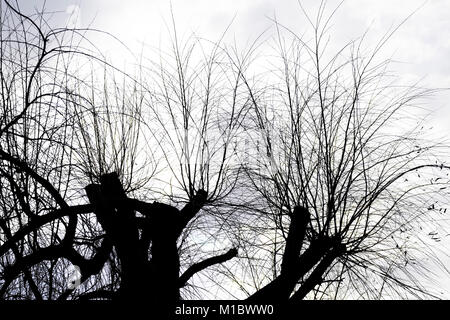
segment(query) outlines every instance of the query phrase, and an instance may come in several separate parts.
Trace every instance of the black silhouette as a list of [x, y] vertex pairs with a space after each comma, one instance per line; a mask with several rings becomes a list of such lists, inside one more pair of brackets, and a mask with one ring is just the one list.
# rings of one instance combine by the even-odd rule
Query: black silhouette
[[[395, 112], [429, 91], [413, 92], [377, 103], [377, 97], [391, 97], [387, 87], [378, 87], [384, 64], [372, 66], [372, 55], [366, 62], [358, 51], [342, 64], [341, 51], [322, 67], [321, 42], [328, 22], [316, 21], [314, 50], [296, 36], [290, 48], [279, 38], [282, 80], [267, 88], [246, 74], [251, 54], [242, 56], [215, 43], [209, 56], [201, 45], [202, 63], [189, 66], [196, 45], [185, 51], [175, 40], [173, 65], [165, 61], [158, 66], [155, 89], [145, 81], [118, 71], [95, 53], [74, 44], [88, 37], [79, 30], [50, 28], [43, 15], [25, 15], [13, 3], [1, 0], [0, 137], [0, 300], [88, 300], [101, 299], [139, 303], [169, 314], [180, 300], [203, 296], [209, 285], [233, 296], [245, 295], [247, 303], [273, 302], [287, 305], [306, 298], [338, 298], [343, 287], [358, 297], [379, 298], [387, 287], [392, 295], [434, 296], [418, 285], [403, 280], [396, 272], [402, 271], [415, 279], [406, 266], [417, 261], [407, 240], [422, 228], [422, 217], [448, 211], [432, 195], [442, 195], [449, 181], [435, 177], [450, 167], [432, 158], [431, 146], [419, 147], [414, 135], [392, 138], [380, 129], [397, 120]], [[304, 75], [302, 50], [307, 50], [313, 70]], [[242, 160], [237, 140], [244, 137], [246, 151]], [[94, 79], [97, 66], [106, 70], [102, 81]], [[161, 180], [170, 191], [149, 184]], [[79, 272], [66, 276], [67, 268], [75, 266]], [[418, 171], [434, 179], [417, 180]], [[95, 65], [89, 77], [83, 73], [90, 64]]]

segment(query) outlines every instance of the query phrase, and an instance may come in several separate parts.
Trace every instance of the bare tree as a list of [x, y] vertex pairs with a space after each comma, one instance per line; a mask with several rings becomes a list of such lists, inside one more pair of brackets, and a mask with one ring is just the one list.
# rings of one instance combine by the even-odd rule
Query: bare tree
[[[330, 58], [324, 55], [324, 35], [328, 25], [322, 6], [312, 24], [314, 37], [310, 42], [288, 31], [294, 40], [287, 46], [281, 25], [276, 24], [281, 65], [275, 65], [275, 72], [264, 81], [272, 84], [259, 88], [247, 72], [255, 45], [242, 56], [218, 42], [210, 42], [196, 38], [180, 41], [174, 28], [171, 52], [162, 52], [159, 61], [143, 62], [135, 77], [115, 69], [88, 40], [85, 30], [51, 27], [43, 11], [33, 15], [24, 15], [15, 3], [1, 1], [1, 98], [2, 114], [0, 130], [0, 299], [110, 299], [145, 302], [160, 309], [184, 298], [205, 297], [208, 285], [237, 297], [241, 289], [249, 301], [295, 301], [305, 298], [345, 297], [345, 290], [354, 289], [363, 298], [377, 298], [394, 292], [426, 293], [407, 280], [418, 273], [405, 265], [413, 265], [414, 249], [407, 240], [437, 207], [431, 191], [443, 191], [449, 179], [440, 175], [447, 166], [438, 160], [439, 146], [421, 141], [420, 124], [411, 129], [404, 113], [429, 92], [417, 87], [399, 88], [385, 81], [387, 62], [376, 62], [376, 55], [391, 34], [386, 35], [369, 56], [361, 52], [363, 41], [351, 43]], [[226, 288], [222, 282], [226, 276], [235, 287]], [[242, 154], [238, 142], [243, 140], [246, 146]]]
[[[77, 196], [68, 188], [72, 183], [71, 169], [69, 165], [73, 156], [71, 133], [73, 121], [66, 106], [67, 95], [67, 84], [72, 78], [67, 71], [67, 66], [77, 53], [77, 48], [64, 38], [71, 30], [61, 29], [50, 29], [42, 12], [34, 16], [26, 16], [7, 1], [1, 2], [1, 86], [2, 110], [0, 134], [1, 184], [1, 203], [2, 209], [1, 226], [2, 286], [0, 290], [0, 296], [9, 295], [16, 298], [52, 298], [58, 280], [52, 278], [53, 270], [57, 270], [61, 267], [56, 261], [56, 252], [72, 242], [75, 234], [78, 216], [72, 214], [69, 218], [57, 219], [68, 215], [71, 210], [78, 212], [86, 211], [84, 206], [70, 208], [69, 202]], [[43, 294], [39, 287], [40, 283], [49, 290]], [[34, 266], [45, 259], [49, 262], [45, 265]], [[20, 289], [8, 291], [9, 286]], [[50, 211], [50, 216], [42, 217]], [[65, 235], [60, 232], [66, 230]]]
[[370, 51], [365, 48], [365, 35], [330, 53], [329, 26], [334, 13], [327, 15], [323, 2], [314, 18], [303, 11], [312, 32], [300, 36], [275, 21], [277, 31], [276, 44], [279, 60], [273, 66], [273, 84], [260, 88], [250, 80], [246, 80], [254, 108], [253, 119], [254, 129], [248, 140], [253, 141], [254, 159], [247, 167], [248, 189], [258, 191], [255, 197], [244, 202], [242, 212], [254, 211], [251, 223], [255, 237], [261, 238], [250, 245], [259, 249], [253, 250], [247, 262], [263, 276], [255, 279], [253, 271], [245, 276], [258, 290], [250, 296], [249, 301], [267, 300], [296, 301], [306, 298], [362, 298], [369, 299], [409, 297], [437, 297], [421, 285], [420, 279], [432, 274], [420, 261], [428, 258], [439, 266], [439, 257], [423, 239], [427, 232], [421, 230], [440, 226], [447, 205], [448, 167], [445, 162], [446, 145], [427, 140], [427, 119], [420, 118], [422, 103], [434, 91], [417, 86], [401, 86], [389, 72], [390, 60], [379, 60], [379, 53], [400, 25], [383, 36]]
[[[233, 189], [239, 176], [231, 143], [241, 127], [240, 122], [248, 107], [242, 96], [240, 71], [218, 45], [194, 40], [184, 53], [178, 40], [174, 40], [173, 57], [152, 65], [145, 78], [136, 79], [115, 69], [97, 52], [81, 46], [89, 43], [83, 30], [50, 28], [43, 11], [34, 16], [25, 16], [17, 6], [5, 1], [2, 5], [2, 86], [3, 110], [0, 155], [2, 165], [1, 268], [0, 295], [2, 299], [84, 299], [101, 298], [148, 302], [157, 308], [180, 299], [180, 288], [185, 287], [193, 275], [211, 266], [222, 263], [236, 256], [237, 250], [230, 246], [207, 251], [207, 256], [194, 254], [196, 242], [192, 240], [205, 230], [204, 224], [208, 223], [209, 232], [218, 226], [213, 218], [198, 214], [206, 205], [213, 207]], [[151, 197], [144, 192], [150, 180], [156, 181]], [[199, 61], [190, 62], [195, 49], [201, 56]], [[93, 69], [104, 67], [103, 80]], [[141, 189], [140, 199], [132, 196]], [[160, 189], [161, 181], [167, 185]]]

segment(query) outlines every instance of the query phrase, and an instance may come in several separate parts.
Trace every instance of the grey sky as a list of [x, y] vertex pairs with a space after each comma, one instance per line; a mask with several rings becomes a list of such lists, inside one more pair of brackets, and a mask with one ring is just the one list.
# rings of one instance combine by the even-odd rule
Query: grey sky
[[[413, 12], [418, 10], [396, 33], [385, 49], [386, 54], [401, 62], [395, 65], [396, 69], [403, 78], [412, 81], [421, 80], [423, 85], [442, 88], [450, 87], [450, 38], [450, 1], [443, 0], [345, 0], [336, 14], [332, 33], [335, 43], [342, 44], [360, 35], [370, 26], [370, 37], [374, 41]], [[307, 26], [296, 0], [189, 0], [171, 0], [177, 27], [181, 34], [187, 36], [193, 32], [211, 40], [217, 39], [234, 18], [229, 34], [234, 36], [238, 43], [244, 44], [254, 39], [273, 24], [269, 18], [276, 16], [278, 21], [296, 31], [302, 32]], [[167, 34], [167, 25], [170, 21], [170, 0], [131, 0], [127, 1], [113, 0], [46, 0], [47, 9], [65, 12], [66, 18], [74, 9], [74, 5], [79, 7], [79, 24], [84, 27], [88, 25], [112, 33], [134, 50], [139, 50], [141, 41], [153, 46], [158, 46], [159, 40]], [[432, 101], [434, 113], [432, 119], [436, 132], [450, 132], [446, 124], [450, 118], [450, 93], [442, 92]], [[307, 11], [314, 13], [320, 2], [315, 0], [303, 0], [302, 4]], [[36, 1], [20, 1], [21, 6], [27, 10], [42, 6], [43, 0]], [[339, 4], [339, 0], [328, 0], [327, 6], [330, 11]], [[104, 39], [99, 44], [106, 53], [111, 44]], [[57, 15], [60, 20], [65, 15]]]
[[[397, 32], [382, 52], [400, 62], [393, 65], [401, 78], [411, 82], [421, 80], [424, 86], [436, 88], [450, 88], [450, 0], [346, 0], [336, 14], [332, 31], [333, 41], [341, 45], [363, 33], [366, 29], [370, 28], [369, 39], [374, 41], [378, 39], [391, 28], [401, 22], [418, 8], [418, 10]], [[273, 24], [269, 18], [276, 16], [280, 23], [300, 33], [307, 27], [299, 6], [296, 0], [171, 0], [177, 28], [181, 34], [189, 35], [193, 32], [208, 39], [216, 40], [234, 18], [229, 34], [241, 44], [251, 41]], [[133, 50], [139, 50], [141, 41], [157, 47], [161, 38], [167, 34], [166, 25], [170, 23], [170, 1], [164, 0], [46, 0], [47, 9], [61, 12], [54, 22], [64, 24], [69, 18], [69, 12], [79, 12], [78, 20], [70, 22], [82, 27], [90, 26], [109, 32], [123, 41]], [[433, 111], [430, 121], [436, 135], [450, 137], [450, 92], [442, 91], [431, 100], [428, 108]], [[114, 50], [103, 37], [96, 45], [116, 59], [124, 59], [124, 56], [114, 56]], [[42, 6], [43, 0], [34, 1], [19, 0], [21, 7], [29, 13], [33, 8]], [[320, 2], [316, 0], [303, 0], [302, 4], [308, 12], [314, 13]], [[445, 297], [450, 298], [450, 279], [443, 278], [442, 287]], [[329, 0], [327, 6], [330, 11], [338, 5], [341, 1]]]

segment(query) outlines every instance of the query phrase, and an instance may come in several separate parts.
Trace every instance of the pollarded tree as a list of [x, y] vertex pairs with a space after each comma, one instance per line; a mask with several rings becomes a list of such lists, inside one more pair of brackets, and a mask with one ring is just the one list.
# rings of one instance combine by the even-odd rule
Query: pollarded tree
[[377, 56], [396, 30], [390, 31], [370, 50], [365, 49], [365, 36], [331, 53], [328, 32], [333, 13], [327, 17], [325, 5], [321, 5], [314, 19], [303, 11], [312, 32], [301, 37], [277, 23], [276, 44], [279, 60], [273, 63], [273, 85], [262, 88], [246, 80], [253, 104], [253, 129], [248, 139], [253, 145], [253, 156], [247, 167], [247, 190], [253, 190], [254, 197], [243, 203], [242, 215], [253, 211], [250, 227], [259, 239], [251, 244], [256, 247], [246, 262], [263, 275], [252, 282], [259, 289], [249, 297], [250, 302], [262, 299], [295, 301], [306, 298], [362, 298], [369, 299], [409, 297], [437, 297], [423, 286], [421, 280], [433, 275], [420, 261], [430, 260], [439, 265], [439, 258], [424, 239], [430, 229], [441, 227], [447, 203], [448, 168], [445, 164], [445, 145], [428, 140], [426, 120], [420, 118], [423, 99], [434, 91], [415, 86], [401, 86], [389, 72], [390, 60], [380, 60]]
[[[116, 70], [101, 57], [101, 53], [81, 47], [87, 43], [84, 30], [50, 28], [43, 12], [30, 16], [23, 15], [17, 6], [4, 1], [2, 5], [2, 105], [3, 111], [0, 146], [2, 188], [1, 192], [0, 295], [2, 299], [85, 299], [100, 298], [147, 302], [157, 308], [180, 299], [180, 291], [197, 272], [235, 257], [238, 251], [226, 243], [207, 251], [208, 255], [196, 254], [194, 249], [202, 246], [193, 240], [219, 227], [213, 218], [198, 214], [200, 210], [220, 202], [235, 186], [239, 176], [231, 142], [241, 127], [240, 122], [248, 108], [248, 96], [241, 87], [240, 65], [238, 70], [218, 45], [196, 41], [184, 52], [175, 44], [173, 57], [161, 56], [166, 60], [151, 66], [147, 78], [137, 80]], [[146, 195], [149, 180], [156, 181], [150, 196]], [[200, 61], [189, 60], [194, 53], [200, 53]], [[104, 70], [102, 79], [96, 71], [99, 67]], [[75, 275], [66, 275], [72, 269]], [[160, 189], [161, 182], [167, 185]]]
[[[95, 52], [74, 44], [74, 39], [87, 40], [81, 30], [51, 28], [40, 13], [36, 17], [26, 16], [8, 2], [2, 1], [2, 122], [0, 140], [1, 180], [0, 299], [112, 299], [145, 302], [149, 305], [161, 307], [192, 296], [207, 296], [198, 287], [202, 284], [219, 288], [218, 276], [229, 274], [247, 293], [250, 301], [272, 299], [280, 301], [298, 300], [321, 286], [350, 288], [354, 280], [346, 274], [360, 275], [365, 266], [399, 282], [404, 279], [382, 268], [402, 263], [405, 253], [398, 241], [390, 236], [409, 227], [421, 211], [404, 212], [395, 210], [421, 200], [413, 194], [425, 185], [406, 177], [417, 169], [444, 168], [444, 164], [423, 162], [427, 148], [409, 148], [414, 136], [399, 135], [394, 140], [387, 136], [390, 122], [423, 91], [401, 94], [399, 100], [385, 100], [390, 86], [382, 86], [381, 64], [371, 68], [372, 56], [366, 61], [357, 49], [355, 56], [342, 62], [340, 53], [322, 68], [320, 21], [316, 24], [316, 42], [312, 49], [298, 37], [290, 51], [280, 41], [284, 85], [258, 91], [245, 75], [251, 56], [233, 56], [217, 44], [195, 39], [182, 46], [174, 34], [172, 55], [163, 53], [159, 62], [140, 69], [136, 77], [118, 72]], [[240, 163], [236, 140], [240, 138], [256, 139], [257, 161]], [[299, 63], [301, 48], [311, 59], [304, 65]], [[257, 289], [246, 285], [248, 270]], [[79, 273], [69, 279], [64, 271], [71, 268]], [[313, 66], [312, 72], [303, 75], [304, 67]], [[93, 64], [105, 71], [100, 78]], [[395, 240], [400, 247], [390, 248]]]

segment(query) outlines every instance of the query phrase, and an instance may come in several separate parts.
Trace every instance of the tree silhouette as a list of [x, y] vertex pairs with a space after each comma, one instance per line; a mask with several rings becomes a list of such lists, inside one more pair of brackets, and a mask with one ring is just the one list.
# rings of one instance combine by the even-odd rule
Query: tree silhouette
[[[266, 234], [265, 240], [254, 244], [259, 250], [252, 255], [260, 257], [245, 262], [258, 271], [266, 270], [261, 280], [255, 281], [253, 286], [260, 289], [248, 298], [253, 301], [263, 299], [296, 301], [308, 296], [312, 298], [337, 298], [341, 297], [377, 299], [383, 296], [408, 298], [434, 295], [419, 284], [418, 277], [431, 271], [417, 267], [416, 261], [424, 258], [424, 253], [413, 244], [418, 238], [416, 233], [440, 218], [433, 213], [442, 212], [447, 201], [443, 192], [447, 188], [448, 178], [442, 169], [447, 167], [438, 159], [445, 159], [445, 145], [426, 140], [426, 120], [410, 117], [421, 104], [420, 100], [434, 91], [416, 86], [402, 86], [394, 81], [388, 71], [390, 60], [378, 60], [379, 53], [401, 24], [384, 35], [371, 50], [364, 49], [365, 36], [334, 51], [329, 50], [329, 25], [334, 13], [327, 16], [325, 6], [320, 6], [315, 20], [304, 11], [312, 32], [301, 37], [276, 21], [278, 64], [274, 63], [274, 84], [267, 87], [258, 86], [257, 81], [246, 80], [254, 108], [252, 122], [254, 129], [248, 140], [253, 141], [254, 159], [246, 167], [249, 189], [258, 191], [251, 200], [242, 201], [242, 214], [247, 211], [259, 212], [250, 224], [256, 235]], [[429, 247], [425, 255], [432, 260], [437, 260]]]
[[[2, 114], [0, 126], [0, 299], [74, 300], [101, 299], [144, 302], [155, 308], [165, 308], [183, 299], [205, 295], [198, 283], [204, 282], [238, 297], [240, 288], [249, 302], [269, 301], [286, 302], [305, 298], [338, 297], [351, 287], [363, 298], [377, 298], [388, 288], [400, 293], [427, 294], [398, 273], [399, 268], [414, 280], [414, 273], [403, 266], [413, 260], [414, 250], [405, 239], [433, 213], [426, 204], [435, 203], [431, 192], [444, 190], [449, 180], [439, 174], [449, 167], [438, 161], [439, 145], [424, 145], [416, 129], [393, 135], [388, 132], [403, 119], [403, 111], [430, 91], [410, 86], [405, 91], [384, 82], [386, 62], [376, 63], [375, 57], [391, 34], [382, 39], [368, 57], [361, 53], [362, 42], [353, 42], [327, 60], [322, 54], [325, 30], [329, 27], [321, 6], [317, 20], [311, 23], [314, 33], [312, 43], [292, 33], [292, 45], [286, 46], [282, 25], [276, 23], [281, 64], [273, 85], [260, 87], [248, 70], [254, 46], [244, 56], [221, 45], [194, 39], [181, 46], [174, 28], [172, 54], [162, 53], [160, 62], [141, 67], [136, 78], [118, 71], [97, 51], [83, 46], [87, 41], [87, 30], [50, 27], [43, 11], [35, 15], [24, 15], [15, 4], [1, 1], [1, 82]], [[254, 155], [243, 160], [237, 143], [241, 138], [248, 142]], [[231, 279], [234, 289], [225, 289], [225, 278]], [[66, 275], [70, 266], [76, 266], [77, 275]], [[427, 180], [409, 177], [421, 173]], [[104, 70], [102, 76], [93, 71], [98, 67]], [[347, 48], [353, 55], [345, 58]], [[378, 276], [379, 284], [370, 282]]]
[[[238, 130], [246, 105], [241, 99], [239, 72], [228, 62], [229, 70], [225, 64], [228, 57], [212, 45], [210, 56], [203, 45], [204, 60], [193, 66], [181, 57], [182, 50], [174, 46], [173, 67], [168, 61], [148, 71], [150, 84], [155, 80], [155, 88], [148, 87], [114, 68], [98, 51], [81, 47], [86, 41], [86, 31], [67, 28], [50, 28], [42, 11], [35, 16], [26, 16], [14, 5], [5, 0], [2, 4], [2, 85], [3, 109], [0, 152], [2, 188], [1, 244], [1, 299], [85, 299], [102, 298], [132, 301], [145, 301], [155, 308], [161, 308], [180, 299], [180, 288], [185, 287], [193, 275], [211, 266], [228, 261], [237, 255], [237, 249], [230, 247], [193, 262], [185, 262], [180, 271], [181, 244], [197, 230], [191, 224], [206, 204], [218, 203], [236, 184], [238, 173], [233, 171], [233, 151], [230, 145]], [[130, 195], [143, 188], [158, 170], [172, 173], [180, 188], [170, 194], [156, 186], [153, 192], [172, 204], [154, 201], [148, 196], [144, 202]], [[97, 65], [105, 69], [103, 83], [93, 71]], [[66, 274], [72, 265], [81, 274]], [[167, 161], [162, 169], [156, 168], [157, 161]], [[149, 147], [148, 153], [139, 152], [143, 144]], [[123, 76], [123, 83], [118, 84], [117, 76]]]

